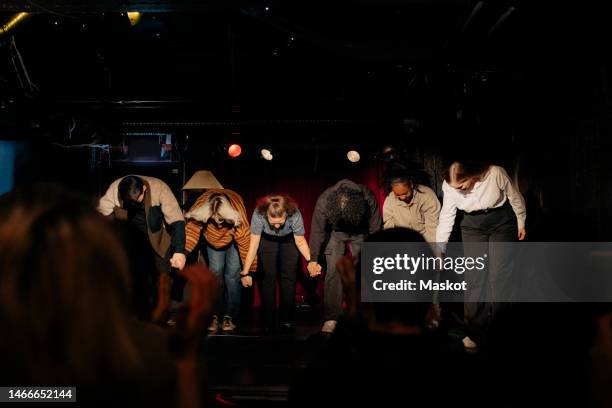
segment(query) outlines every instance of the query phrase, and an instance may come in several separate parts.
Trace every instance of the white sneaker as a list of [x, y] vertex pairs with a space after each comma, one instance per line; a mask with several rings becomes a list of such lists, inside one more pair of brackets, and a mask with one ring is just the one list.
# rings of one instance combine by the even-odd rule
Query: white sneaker
[[336, 327], [337, 323], [337, 321], [333, 320], [329, 320], [325, 322], [322, 327], [321, 332], [324, 333], [330, 334], [333, 333]]
[[236, 329], [236, 325], [232, 322], [232, 318], [229, 316], [224, 316], [223, 322], [222, 325], [222, 331], [225, 332], [231, 332], [235, 330]]
[[211, 324], [209, 325], [208, 330], [210, 332], [217, 332], [219, 324], [218, 319], [216, 315], [214, 315]]
[[471, 339], [467, 336], [462, 339], [462, 341], [465, 348], [465, 349], [469, 350], [473, 350], [477, 349], [477, 344]]

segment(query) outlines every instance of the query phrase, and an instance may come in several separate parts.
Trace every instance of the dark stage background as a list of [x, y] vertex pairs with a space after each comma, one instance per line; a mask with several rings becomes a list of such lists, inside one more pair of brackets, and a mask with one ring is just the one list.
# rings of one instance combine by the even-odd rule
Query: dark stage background
[[[124, 2], [105, 0], [0, 1], [0, 194], [19, 185], [40, 181], [60, 183], [87, 194], [94, 203], [113, 179], [132, 173], [158, 177], [167, 182], [181, 199], [181, 187], [197, 169], [211, 170], [224, 186], [240, 193], [251, 213], [259, 196], [282, 191], [297, 199], [309, 233], [312, 211], [319, 193], [344, 177], [368, 185], [382, 201], [385, 194], [380, 178], [391, 156], [407, 165], [439, 194], [444, 168], [452, 159], [477, 158], [504, 166], [526, 198], [528, 241], [612, 241], [612, 60], [610, 50], [612, 28], [606, 2], [529, 0], [306, 0], [132, 0]], [[530, 304], [497, 333], [502, 352], [485, 372], [507, 405], [524, 405], [539, 394], [543, 405], [585, 406], [565, 395], [587, 396], [589, 357], [595, 328], [583, 309], [609, 308], [605, 305]], [[285, 406], [290, 384], [320, 349], [309, 337], [320, 330], [320, 308], [301, 308], [294, 337], [256, 336], [257, 320], [239, 324], [246, 335], [209, 337], [205, 356], [215, 396], [240, 396], [245, 406]], [[240, 143], [243, 153], [232, 160], [225, 151], [230, 143]], [[349, 150], [358, 150], [362, 161], [351, 164], [345, 156]], [[253, 291], [243, 291], [243, 307], [254, 305]], [[263, 161], [259, 150], [270, 147], [275, 159]], [[462, 335], [448, 334], [463, 353]], [[140, 12], [137, 21], [128, 19], [127, 12]], [[410, 388], [400, 390], [409, 398]]]
[[[479, 2], [457, 1], [265, 2], [131, 2], [129, 7], [103, 2], [3, 2], [0, 15], [4, 27], [22, 12], [30, 13], [0, 34], [0, 140], [22, 143], [16, 151], [3, 144], [2, 188], [37, 180], [57, 181], [97, 197], [112, 179], [129, 172], [160, 176], [178, 191], [196, 169], [210, 169], [225, 186], [242, 193], [250, 211], [258, 195], [281, 190], [297, 198], [308, 224], [317, 195], [344, 176], [376, 189], [385, 161], [379, 158], [385, 146], [394, 146], [397, 157], [430, 175], [426, 180], [438, 193], [445, 162], [468, 154], [503, 165], [518, 182], [529, 203], [528, 229], [531, 240], [609, 240], [612, 235], [612, 160], [610, 76], [612, 69], [606, 40], [612, 37], [602, 6], [591, 3], [578, 6], [567, 3], [496, 0]], [[162, 163], [122, 154], [122, 147], [149, 137], [172, 147]], [[230, 159], [224, 150], [230, 142], [239, 142], [245, 151], [238, 159]], [[358, 149], [363, 159], [356, 166], [345, 160], [348, 149]], [[258, 150], [265, 146], [273, 148], [274, 161], [261, 161]], [[126, 11], [141, 11], [137, 24], [130, 23]], [[15, 153], [14, 165], [3, 159]]]

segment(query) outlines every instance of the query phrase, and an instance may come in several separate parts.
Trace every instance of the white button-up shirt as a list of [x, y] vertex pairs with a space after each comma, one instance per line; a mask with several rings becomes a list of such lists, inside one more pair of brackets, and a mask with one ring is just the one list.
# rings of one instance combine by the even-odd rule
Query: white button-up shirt
[[443, 191], [443, 202], [436, 234], [436, 239], [443, 251], [453, 229], [457, 209], [470, 212], [502, 207], [508, 200], [517, 217], [518, 229], [525, 228], [526, 212], [525, 202], [521, 194], [511, 181], [507, 173], [502, 167], [492, 165], [482, 179], [475, 183], [472, 190], [468, 192], [460, 191], [452, 187], [444, 180], [442, 187]]

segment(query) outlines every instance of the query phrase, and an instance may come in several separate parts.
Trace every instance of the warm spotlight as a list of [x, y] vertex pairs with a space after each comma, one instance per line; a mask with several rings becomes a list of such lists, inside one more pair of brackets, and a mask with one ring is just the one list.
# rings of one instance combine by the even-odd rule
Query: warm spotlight
[[360, 160], [360, 155], [357, 151], [353, 150], [352, 150], [347, 153], [347, 158], [350, 162], [355, 163], [359, 162]]
[[233, 158], [239, 157], [242, 152], [241, 146], [238, 144], [231, 144], [228, 148], [228, 155]]
[[261, 149], [260, 154], [261, 152], [261, 157], [266, 160], [270, 161], [274, 158], [270, 149]]

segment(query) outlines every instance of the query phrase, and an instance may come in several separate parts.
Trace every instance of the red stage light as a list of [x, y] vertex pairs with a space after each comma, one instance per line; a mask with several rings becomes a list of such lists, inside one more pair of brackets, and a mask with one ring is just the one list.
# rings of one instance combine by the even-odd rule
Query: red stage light
[[231, 144], [228, 149], [228, 153], [230, 157], [235, 158], [239, 156], [241, 154], [242, 150], [240, 145], [236, 144]]

